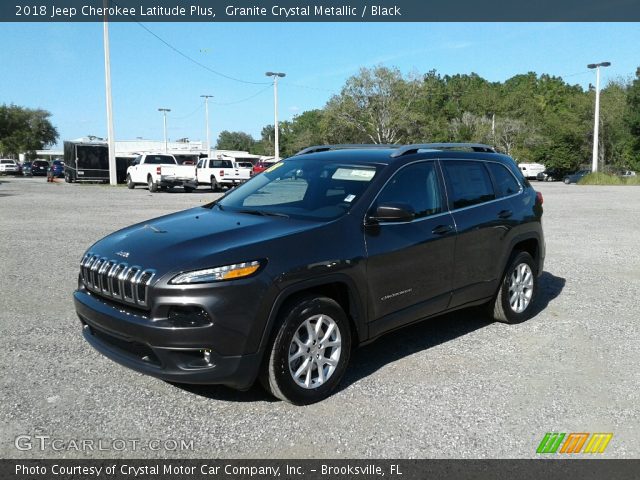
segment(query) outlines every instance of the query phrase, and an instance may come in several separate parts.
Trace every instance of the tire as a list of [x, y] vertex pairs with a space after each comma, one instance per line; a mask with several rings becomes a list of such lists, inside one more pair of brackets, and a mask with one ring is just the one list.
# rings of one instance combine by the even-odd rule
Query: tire
[[215, 177], [213, 175], [210, 179], [211, 183], [211, 191], [216, 192], [220, 189], [219, 185]]
[[183, 186], [184, 191], [187, 193], [192, 193], [194, 189], [193, 187], [187, 186], [185, 186], [187, 185]]
[[127, 175], [126, 181], [128, 190], [129, 189], [133, 189], [135, 188], [135, 184], [132, 180], [130, 176], [131, 175]]
[[535, 302], [538, 287], [537, 276], [537, 268], [533, 259], [530, 254], [526, 252], [516, 251], [512, 256], [506, 269], [499, 289], [495, 298], [489, 305], [490, 313], [494, 320], [505, 323], [513, 324], [522, 322], [528, 319], [531, 314], [532, 306]]
[[570, 180], [571, 179], [565, 178], [564, 181], [565, 184], [569, 185], [571, 183]]
[[150, 192], [156, 192], [158, 189], [158, 184], [153, 182], [151, 175], [149, 175], [147, 181], [148, 188]]
[[[351, 346], [351, 331], [348, 318], [337, 302], [327, 297], [307, 296], [300, 299], [283, 310], [275, 335], [270, 344], [260, 377], [260, 381], [267, 391], [278, 398], [296, 405], [305, 405], [317, 402], [329, 396], [339, 383], [345, 371], [349, 361]], [[312, 338], [319, 321], [320, 323], [320, 338]], [[319, 348], [319, 340], [324, 340], [323, 348]], [[327, 341], [333, 345], [327, 346]]]
[[65, 182], [68, 183], [73, 183], [69, 173], [67, 172], [65, 172], [64, 177]]
[[554, 180], [555, 179], [551, 176], [548, 176], [546, 180], [548, 182], [553, 182]]

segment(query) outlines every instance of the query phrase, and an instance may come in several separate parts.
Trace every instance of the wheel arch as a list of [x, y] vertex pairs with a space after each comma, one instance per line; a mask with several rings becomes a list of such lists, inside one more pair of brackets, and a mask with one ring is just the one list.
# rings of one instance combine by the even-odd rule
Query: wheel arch
[[367, 339], [367, 332], [364, 305], [353, 282], [349, 277], [342, 275], [334, 275], [301, 282], [288, 286], [279, 293], [274, 302], [260, 343], [260, 350], [265, 351], [275, 332], [279, 315], [284, 309], [304, 296], [313, 295], [324, 296], [335, 300], [345, 312], [349, 321], [352, 337], [352, 345], [355, 346]]

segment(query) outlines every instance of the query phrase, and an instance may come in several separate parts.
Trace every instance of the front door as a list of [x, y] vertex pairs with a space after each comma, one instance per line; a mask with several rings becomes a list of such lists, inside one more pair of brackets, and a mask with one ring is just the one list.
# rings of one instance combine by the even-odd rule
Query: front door
[[452, 267], [456, 234], [454, 222], [445, 205], [442, 183], [437, 163], [433, 161], [424, 161], [407, 165], [398, 171], [385, 186], [371, 208], [373, 212], [381, 204], [405, 204], [411, 207], [415, 213], [414, 220], [399, 222], [380, 222], [365, 227], [365, 239], [367, 251], [367, 274], [371, 314], [370, 335], [375, 336], [386, 331], [446, 309], [449, 302], [452, 285]]

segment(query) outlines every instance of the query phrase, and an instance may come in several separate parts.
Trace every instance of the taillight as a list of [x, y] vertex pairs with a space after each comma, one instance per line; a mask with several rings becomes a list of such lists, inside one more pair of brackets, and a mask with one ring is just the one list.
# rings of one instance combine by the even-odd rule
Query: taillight
[[223, 177], [224, 175], [224, 170], [220, 170], [220, 177]]
[[159, 165], [156, 170], [157, 175], [161, 175], [161, 168]]
[[537, 193], [536, 191], [536, 198], [537, 202], [541, 205], [543, 204], [543, 197], [542, 193], [538, 191]]

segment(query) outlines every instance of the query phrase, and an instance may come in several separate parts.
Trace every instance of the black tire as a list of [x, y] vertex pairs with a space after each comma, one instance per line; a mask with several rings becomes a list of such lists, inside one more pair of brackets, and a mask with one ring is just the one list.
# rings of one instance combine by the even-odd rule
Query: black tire
[[[533, 259], [530, 254], [526, 252], [516, 251], [512, 255], [504, 274], [499, 289], [495, 298], [489, 305], [490, 313], [494, 320], [505, 323], [513, 324], [522, 322], [526, 320], [531, 316], [531, 312], [537, 296], [538, 284], [537, 280], [538, 276], [537, 268]], [[527, 279], [526, 275], [522, 272], [531, 274], [531, 280], [530, 287], [523, 287], [527, 280], [523, 280], [523, 284], [521, 289], [518, 288], [516, 280], [518, 275], [517, 269], [522, 269], [520, 278]], [[516, 304], [512, 306], [511, 299], [511, 295], [515, 295], [515, 300]]]
[[[267, 350], [264, 364], [261, 371], [260, 380], [265, 389], [278, 398], [296, 405], [304, 405], [317, 402], [329, 396], [339, 383], [348, 365], [351, 347], [351, 331], [348, 318], [338, 303], [331, 298], [315, 296], [305, 296], [285, 307], [281, 313], [275, 333]], [[298, 347], [301, 354], [290, 366], [289, 359], [291, 348], [295, 348], [294, 335], [299, 339], [307, 332], [305, 323], [315, 321], [316, 327], [318, 321], [322, 321], [318, 344], [313, 343], [312, 337], [307, 337], [305, 344], [306, 352], [302, 353], [302, 347]], [[292, 368], [303, 368], [303, 364], [311, 364], [308, 375], [304, 375], [310, 386], [305, 388], [296, 382]], [[334, 343], [338, 340], [339, 347], [333, 346], [320, 348], [319, 340], [327, 333], [332, 321], [334, 325], [330, 335], [334, 339], [324, 340]], [[327, 354], [335, 364], [321, 363], [322, 374], [325, 378], [320, 382], [320, 372], [316, 358], [326, 359]], [[314, 355], [314, 348], [318, 349]]]
[[183, 186], [184, 191], [187, 193], [192, 193], [194, 189], [193, 187], [189, 186], [185, 186], [187, 185]]
[[131, 175], [127, 175], [126, 181], [128, 190], [129, 189], [133, 189], [135, 188], [135, 184], [132, 180], [130, 176]]
[[73, 183], [69, 173], [67, 172], [65, 172], [64, 175], [64, 179], [66, 183]]
[[571, 182], [569, 178], [565, 178], [564, 181], [564, 183], [568, 185], [568, 184], [572, 183]]
[[158, 184], [153, 182], [151, 175], [149, 175], [147, 179], [147, 183], [149, 191], [152, 192], [156, 192], [158, 189]]
[[215, 192], [219, 191], [220, 187], [215, 177], [213, 176], [212, 175], [210, 179], [211, 191]]

